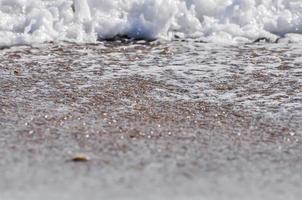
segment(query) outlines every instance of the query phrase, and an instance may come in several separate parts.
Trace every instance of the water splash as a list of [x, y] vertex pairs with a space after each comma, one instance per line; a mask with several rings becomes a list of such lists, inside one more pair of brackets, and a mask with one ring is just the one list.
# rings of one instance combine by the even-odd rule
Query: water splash
[[100, 39], [106, 39], [118, 36], [124, 36], [139, 39], [170, 39], [176, 37], [186, 38], [191, 37], [198, 38], [208, 42], [227, 43], [237, 43], [253, 41], [262, 37], [274, 42], [278, 37], [286, 37], [290, 33], [297, 34], [294, 39], [301, 38], [302, 28], [302, 2], [298, 0], [203, 0], [120, 0], [113, 1], [106, 0], [0, 0], [0, 46], [10, 46], [14, 45], [39, 43], [53, 41], [69, 41], [81, 43], [94, 42]]

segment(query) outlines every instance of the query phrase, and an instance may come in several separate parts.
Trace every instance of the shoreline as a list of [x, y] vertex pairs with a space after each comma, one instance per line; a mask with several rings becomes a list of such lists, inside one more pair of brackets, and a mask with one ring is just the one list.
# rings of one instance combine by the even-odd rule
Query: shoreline
[[[242, 47], [214, 47], [209, 44], [198, 44], [191, 46], [185, 43], [174, 42], [169, 44], [148, 45], [100, 46], [87, 45], [81, 46], [51, 44], [38, 48], [23, 47], [0, 51], [1, 60], [0, 65], [0, 163], [0, 192], [4, 200], [27, 199], [97, 199], [101, 198], [120, 199], [165, 199], [169, 198], [182, 199], [266, 199], [299, 198], [302, 194], [300, 189], [302, 184], [301, 123], [302, 112], [299, 102], [302, 93], [299, 80], [301, 61], [294, 55], [299, 55], [300, 49], [286, 46], [275, 49], [269, 45]], [[73, 158], [80, 154], [88, 157], [86, 162], [71, 162]]]

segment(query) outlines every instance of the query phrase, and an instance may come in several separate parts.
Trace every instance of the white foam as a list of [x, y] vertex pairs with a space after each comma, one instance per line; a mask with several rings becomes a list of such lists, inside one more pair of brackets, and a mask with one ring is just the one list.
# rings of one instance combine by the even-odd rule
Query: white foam
[[197, 37], [210, 42], [234, 43], [252, 41], [260, 37], [265, 37], [273, 41], [279, 37], [289, 35], [302, 33], [302, 0], [296, 0], [113, 0], [0, 0], [0, 46], [40, 43], [50, 41], [95, 42], [99, 39], [111, 38], [117, 35], [125, 35], [130, 37], [148, 39], [170, 39], [176, 35], [180, 37]]

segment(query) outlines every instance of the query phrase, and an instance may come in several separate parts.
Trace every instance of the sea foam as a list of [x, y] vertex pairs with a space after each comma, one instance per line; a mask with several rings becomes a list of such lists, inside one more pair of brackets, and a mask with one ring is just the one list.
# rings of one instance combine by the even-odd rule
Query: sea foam
[[111, 39], [117, 36], [124, 36], [137, 39], [164, 39], [168, 40], [176, 37], [181, 38], [197, 38], [207, 42], [232, 43], [250, 42], [260, 38], [266, 38], [266, 40], [275, 41], [279, 38], [294, 38], [295, 42], [302, 41], [302, 0], [296, 0], [0, 0], [0, 46], [8, 46], [24, 44], [30, 44], [54, 41], [68, 41], [82, 43], [92, 43], [104, 39]]

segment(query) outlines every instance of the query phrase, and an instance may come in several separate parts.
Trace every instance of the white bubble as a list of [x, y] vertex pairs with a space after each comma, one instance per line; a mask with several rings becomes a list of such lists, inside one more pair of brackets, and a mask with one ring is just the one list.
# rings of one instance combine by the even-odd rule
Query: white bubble
[[111, 38], [117, 35], [126, 35], [130, 37], [148, 39], [170, 39], [175, 35], [186, 37], [200, 37], [204, 40], [211, 42], [234, 43], [250, 41], [263, 37], [274, 40], [289, 33], [302, 34], [302, 2], [281, 0], [277, 1], [256, 0], [130, 0], [126, 1], [122, 0], [31, 0], [24, 1], [13, 0], [0, 0], [0, 46], [8, 46], [22, 44], [32, 44], [50, 41], [69, 41], [81, 43], [90, 42], [96, 42], [99, 38], [104, 39]]

